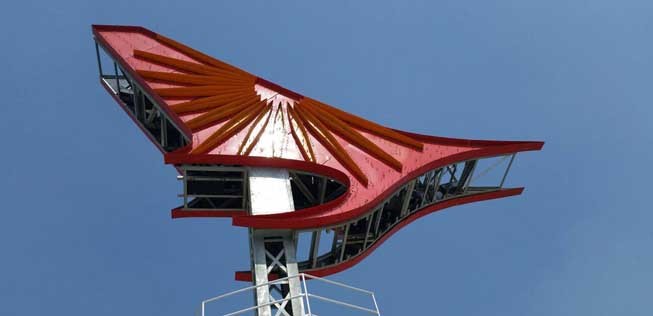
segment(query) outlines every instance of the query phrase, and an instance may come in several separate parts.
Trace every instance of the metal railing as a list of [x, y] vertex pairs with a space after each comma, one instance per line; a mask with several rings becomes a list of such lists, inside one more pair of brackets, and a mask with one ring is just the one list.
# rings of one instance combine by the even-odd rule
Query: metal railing
[[[299, 298], [302, 298], [304, 309], [302, 316], [319, 316], [312, 312], [310, 303], [312, 299], [341, 306], [347, 308], [369, 314], [381, 316], [374, 293], [370, 291], [358, 288], [338, 282], [303, 273], [297, 275], [278, 279], [257, 285], [247, 287], [207, 299], [201, 302], [200, 311], [200, 316], [206, 316], [207, 304], [241, 293], [247, 292], [262, 287], [268, 287], [274, 285], [286, 284], [291, 279], [300, 278], [302, 290], [300, 294], [293, 296], [289, 295], [285, 298], [268, 302], [226, 313], [220, 315], [227, 316], [233, 316], [238, 315], [264, 307], [278, 305], [284, 302]], [[343, 288], [367, 295], [371, 298], [372, 307], [366, 307], [351, 303], [315, 294], [309, 293], [307, 286], [306, 280], [314, 280]]]

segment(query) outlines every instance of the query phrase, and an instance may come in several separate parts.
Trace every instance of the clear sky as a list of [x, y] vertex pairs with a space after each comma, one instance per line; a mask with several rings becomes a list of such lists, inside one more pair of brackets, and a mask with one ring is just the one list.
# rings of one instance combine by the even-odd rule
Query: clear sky
[[507, 184], [527, 187], [522, 196], [453, 208], [426, 217], [403, 229], [357, 266], [332, 278], [376, 291], [383, 315], [653, 315], [653, 212], [649, 202], [652, 152], [653, 1], [524, 0], [470, 1], [210, 1], [195, 5], [185, 1], [18, 1], [6, 2], [0, 12], [0, 92], [0, 132], [3, 136], [0, 235], [0, 315], [191, 315], [200, 300], [247, 284], [233, 281], [233, 271], [248, 268], [247, 232], [225, 220], [189, 219], [171, 221], [169, 210], [181, 202], [176, 196], [181, 190], [174, 171], [99, 85], [90, 24], [142, 25], [181, 41], [280, 84], [394, 128], [434, 135], [472, 138], [546, 140], [544, 151], [519, 155]]

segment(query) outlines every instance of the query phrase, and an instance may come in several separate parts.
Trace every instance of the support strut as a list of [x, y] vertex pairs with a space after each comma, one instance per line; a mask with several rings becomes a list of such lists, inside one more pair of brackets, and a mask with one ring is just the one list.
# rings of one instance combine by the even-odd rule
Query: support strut
[[[255, 293], [255, 304], [260, 307], [256, 310], [258, 316], [304, 316], [301, 294], [301, 284], [296, 257], [296, 236], [292, 230], [282, 230], [250, 229], [250, 250], [252, 261], [252, 272], [254, 285], [264, 284], [277, 278], [291, 277], [285, 282], [269, 286], [258, 287]], [[271, 214], [294, 211], [294, 207], [290, 180], [288, 171], [283, 169], [263, 168], [249, 168], [248, 173], [249, 180], [250, 210], [252, 215]], [[275, 301], [282, 301], [278, 303], [270, 304]]]

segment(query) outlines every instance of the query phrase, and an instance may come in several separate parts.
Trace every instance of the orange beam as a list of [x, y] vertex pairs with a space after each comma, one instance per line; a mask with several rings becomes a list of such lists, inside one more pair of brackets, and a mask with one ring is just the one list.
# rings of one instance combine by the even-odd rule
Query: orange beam
[[242, 129], [248, 124], [262, 111], [266, 109], [267, 105], [267, 100], [262, 100], [254, 106], [252, 106], [241, 112], [232, 118], [215, 132], [196, 148], [191, 150], [190, 154], [199, 154], [208, 152], [221, 144]]
[[190, 101], [177, 104], [171, 106], [172, 110], [179, 114], [209, 110], [218, 107], [230, 105], [232, 103], [241, 103], [258, 96], [253, 90], [251, 93], [234, 92], [211, 97], [207, 97]]
[[287, 111], [293, 118], [297, 124], [301, 133], [302, 138], [306, 141], [307, 148], [311, 158], [309, 161], [315, 162], [316, 160], [315, 154], [313, 150], [312, 145], [310, 141], [309, 134], [307, 131], [306, 124], [305, 120], [299, 115], [298, 116], [293, 106], [287, 107]]
[[302, 105], [304, 109], [312, 114], [325, 125], [357, 147], [363, 150], [372, 156], [378, 159], [382, 162], [390, 166], [401, 173], [402, 168], [402, 164], [396, 159], [377, 146], [341, 120], [327, 112], [319, 108], [313, 106], [309, 103]]
[[[256, 144], [258, 143], [268, 124], [272, 115], [271, 111], [270, 110], [269, 114], [260, 130], [258, 132], [254, 139], [247, 148], [244, 153], [246, 156], [250, 154]], [[267, 113], [264, 111], [260, 113]], [[257, 123], [253, 123], [255, 124], [251, 126], [253, 126]]]
[[298, 106], [295, 110], [301, 117], [309, 122], [307, 126], [309, 130], [335, 157], [343, 166], [351, 172], [353, 176], [365, 186], [368, 186], [368, 179], [366, 176], [358, 166], [344, 149], [321, 122], [301, 106]]
[[236, 85], [254, 85], [255, 80], [251, 80], [228, 78], [224, 78], [216, 76], [196, 75], [162, 72], [158, 71], [136, 70], [138, 74], [146, 79], [167, 82], [182, 85], [190, 84], [191, 85], [213, 85], [217, 84]]
[[238, 68], [221, 61], [203, 53], [183, 44], [172, 39], [159, 34], [157, 34], [156, 39], [164, 44], [177, 50], [196, 60], [210, 65], [216, 67], [235, 72], [255, 78], [254, 76]]
[[138, 58], [146, 60], [153, 63], [159, 64], [184, 71], [198, 74], [207, 75], [216, 75], [218, 69], [213, 67], [191, 62], [181, 60], [169, 57], [151, 53], [139, 50], [134, 50], [134, 56]]
[[248, 141], [253, 131], [256, 127], [258, 123], [266, 113], [265, 111], [262, 111], [255, 119], [248, 130], [248, 131], [242, 141], [240, 147], [239, 145], [238, 153], [241, 154], [243, 153], [243, 150], [247, 144]]
[[209, 111], [186, 122], [186, 125], [194, 132], [202, 129], [208, 126], [208, 125], [217, 123], [223, 120], [228, 118], [233, 115], [250, 107], [260, 102], [260, 98], [256, 96], [246, 102], [240, 103], [233, 103], [228, 106], [223, 106]]
[[206, 86], [198, 86], [175, 88], [168, 88], [152, 89], [162, 97], [174, 98], [183, 97], [203, 97], [214, 96], [218, 94], [230, 92], [237, 92], [241, 91], [243, 92], [252, 91], [254, 87], [248, 86], [241, 87], [239, 86], [208, 85]]
[[330, 113], [344, 121], [362, 129], [369, 131], [376, 135], [399, 144], [421, 151], [423, 150], [423, 144], [416, 140], [375, 123], [348, 113], [315, 100], [307, 98], [305, 98], [306, 101]]
[[[305, 161], [315, 162], [312, 150], [312, 146], [308, 137], [305, 131], [301, 131], [300, 123], [299, 118], [296, 114], [292, 114], [293, 112], [292, 107], [288, 106], [286, 110], [289, 117], [288, 119], [289, 123], [289, 127], [294, 140], [299, 150]], [[304, 145], [301, 140], [292, 124], [291, 119], [293, 119], [302, 133], [307, 146], [311, 151], [311, 155], [309, 155], [304, 147]]]
[[194, 69], [196, 71], [191, 71], [205, 74], [210, 75], [219, 75], [238, 79], [251, 80], [256, 80], [256, 77], [252, 75], [234, 67], [235, 70], [226, 70], [221, 68], [199, 63], [186, 61], [179, 59], [151, 53], [140, 50], [134, 50], [134, 56], [145, 59], [152, 62], [179, 68], [186, 67], [192, 67], [186, 69], [190, 70]]
[[217, 78], [238, 80], [242, 80], [250, 82], [256, 82], [256, 78], [250, 75], [244, 75], [240, 73], [228, 71], [210, 66], [193, 62], [186, 61], [161, 55], [151, 53], [139, 50], [134, 50], [134, 56], [143, 59], [152, 63], [158, 64], [186, 72], [194, 73], [202, 75], [213, 76]]
[[292, 123], [291, 122], [290, 127], [291, 134], [300, 152], [300, 153], [305, 161], [314, 162], [308, 155], [303, 147], [303, 145], [292, 125]]

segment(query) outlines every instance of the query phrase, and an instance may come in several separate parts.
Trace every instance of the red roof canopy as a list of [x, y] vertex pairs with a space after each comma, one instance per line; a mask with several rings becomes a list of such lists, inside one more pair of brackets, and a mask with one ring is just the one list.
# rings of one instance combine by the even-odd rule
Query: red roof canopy
[[[183, 44], [141, 27], [94, 25], [93, 32], [96, 40], [159, 107], [190, 143], [169, 153], [163, 150], [166, 163], [177, 165], [204, 164], [271, 167], [306, 171], [338, 180], [347, 186], [347, 192], [327, 203], [294, 212], [254, 216], [241, 212], [229, 212], [235, 225], [259, 228], [312, 229], [331, 227], [365, 216], [401, 187], [428, 171], [461, 161], [541, 149], [544, 142], [469, 140], [420, 135], [384, 127], [278, 85], [195, 50]], [[524, 188], [499, 189], [463, 196], [427, 205], [404, 218], [359, 255], [331, 266], [309, 271], [318, 276], [335, 273], [356, 264], [400, 228], [422, 216], [451, 206], [520, 194]], [[173, 217], [213, 217], [216, 212], [173, 210]], [[236, 274], [237, 279], [246, 280], [251, 278], [250, 271]], [[116, 96], [117, 101], [125, 108], [124, 103]], [[126, 111], [135, 119], [132, 112]]]
[[93, 30], [96, 39], [120, 65], [160, 106], [191, 142], [189, 146], [164, 154], [166, 163], [179, 165], [196, 163], [276, 167], [308, 171], [336, 179], [348, 185], [348, 192], [332, 202], [299, 212], [261, 216], [234, 216], [234, 224], [262, 228], [306, 228], [328, 226], [360, 216], [408, 181], [428, 170], [463, 160], [541, 149], [543, 142], [466, 140], [420, 135], [391, 129], [350, 114], [335, 107], [297, 93], [195, 50], [174, 40], [140, 27], [94, 25]]

